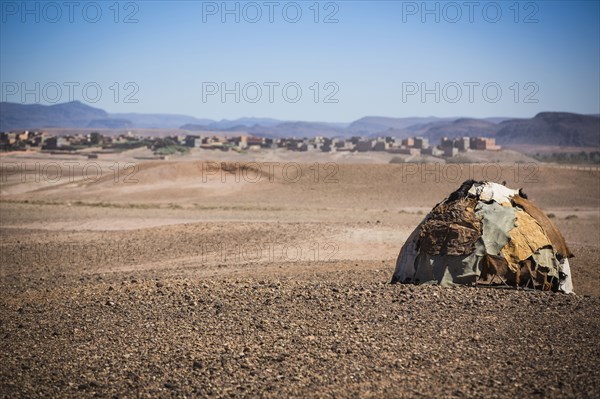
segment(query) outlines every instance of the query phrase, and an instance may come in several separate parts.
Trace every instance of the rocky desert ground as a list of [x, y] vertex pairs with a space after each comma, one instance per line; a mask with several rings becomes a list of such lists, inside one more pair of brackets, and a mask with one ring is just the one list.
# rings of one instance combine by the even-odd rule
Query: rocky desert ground
[[[1, 156], [0, 219], [1, 250], [0, 311], [0, 398], [62, 397], [374, 397], [600, 397], [600, 284], [600, 172], [593, 168], [573, 168], [514, 161], [482, 164], [389, 163], [389, 158], [361, 154], [333, 156], [276, 152], [235, 154], [200, 151], [168, 160], [149, 160], [138, 150], [90, 158], [30, 153]], [[556, 222], [575, 255], [571, 263], [576, 295], [505, 289], [388, 285], [401, 244], [429, 210], [468, 178], [492, 180], [520, 188]]]

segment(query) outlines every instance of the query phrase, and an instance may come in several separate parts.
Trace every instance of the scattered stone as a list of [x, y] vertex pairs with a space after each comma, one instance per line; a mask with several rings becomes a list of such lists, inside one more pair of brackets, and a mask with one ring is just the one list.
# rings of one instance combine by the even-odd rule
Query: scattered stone
[[197, 360], [196, 359], [193, 363], [193, 369], [202, 369], [203, 367], [203, 365], [201, 361]]

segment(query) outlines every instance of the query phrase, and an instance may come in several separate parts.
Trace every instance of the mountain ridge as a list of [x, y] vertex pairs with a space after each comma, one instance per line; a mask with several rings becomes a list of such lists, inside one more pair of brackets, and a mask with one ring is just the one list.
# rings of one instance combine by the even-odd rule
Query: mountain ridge
[[0, 131], [53, 128], [126, 129], [145, 128], [170, 129], [190, 131], [244, 132], [248, 134], [265, 137], [311, 137], [318, 136], [347, 138], [353, 136], [371, 137], [390, 136], [401, 138], [420, 136], [428, 138], [431, 143], [437, 143], [444, 136], [480, 136], [495, 137], [499, 144], [537, 144], [584, 147], [600, 147], [600, 116], [564, 112], [541, 112], [531, 118], [490, 117], [486, 118], [458, 117], [403, 117], [365, 116], [348, 124], [324, 122], [288, 121], [269, 118], [245, 117], [232, 120], [223, 119], [219, 121], [177, 114], [109, 113], [99, 108], [95, 108], [77, 101], [66, 103], [50, 105], [9, 103], [0, 102]]

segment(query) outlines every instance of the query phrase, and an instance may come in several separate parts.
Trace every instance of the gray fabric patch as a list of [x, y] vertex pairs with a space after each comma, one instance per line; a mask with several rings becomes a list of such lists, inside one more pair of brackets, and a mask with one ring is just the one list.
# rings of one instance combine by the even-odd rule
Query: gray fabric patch
[[464, 256], [456, 256], [430, 255], [422, 251], [417, 257], [415, 264], [416, 267], [415, 280], [422, 284], [439, 284], [442, 286], [467, 285], [476, 283], [480, 273], [480, 267], [481, 257], [474, 253]]
[[496, 256], [500, 254], [501, 250], [509, 240], [509, 233], [515, 226], [515, 208], [503, 206], [495, 202], [489, 203], [479, 202], [476, 207], [475, 212], [482, 220], [483, 228], [482, 237], [483, 243], [488, 254]]

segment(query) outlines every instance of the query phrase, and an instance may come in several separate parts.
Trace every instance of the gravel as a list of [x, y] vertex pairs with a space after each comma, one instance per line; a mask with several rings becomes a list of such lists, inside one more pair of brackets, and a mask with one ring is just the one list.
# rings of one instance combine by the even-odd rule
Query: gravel
[[599, 397], [600, 299], [595, 297], [467, 287], [453, 288], [386, 284], [387, 271], [345, 271], [343, 279], [338, 272], [319, 273], [310, 278], [205, 278], [150, 275], [146, 273], [126, 275], [116, 274], [97, 279], [48, 282], [26, 287], [10, 286], [0, 296], [0, 345], [1, 349], [0, 398], [69, 397], [379, 397]]

